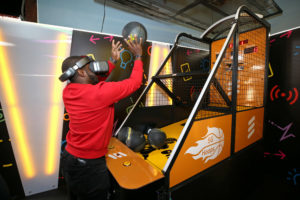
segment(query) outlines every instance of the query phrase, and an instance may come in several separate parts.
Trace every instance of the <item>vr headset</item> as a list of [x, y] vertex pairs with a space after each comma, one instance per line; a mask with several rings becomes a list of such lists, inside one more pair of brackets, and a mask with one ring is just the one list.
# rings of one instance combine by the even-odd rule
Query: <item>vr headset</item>
[[90, 64], [89, 67], [90, 70], [97, 75], [103, 76], [107, 75], [106, 74], [109, 70], [109, 66], [107, 62], [105, 61], [95, 61], [95, 60], [88, 56], [87, 56], [76, 62], [76, 64], [72, 67], [71, 67], [62, 74], [59, 78], [59, 80], [63, 82], [67, 80], [72, 78], [76, 72], [76, 70], [77, 70], [83, 67], [87, 64]]

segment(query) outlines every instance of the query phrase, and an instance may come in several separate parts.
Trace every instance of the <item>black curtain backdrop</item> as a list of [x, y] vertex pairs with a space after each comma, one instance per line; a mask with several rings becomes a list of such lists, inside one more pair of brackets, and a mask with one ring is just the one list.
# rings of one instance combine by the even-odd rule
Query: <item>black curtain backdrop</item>
[[265, 120], [264, 143], [265, 151], [264, 149], [265, 172], [266, 180], [274, 180], [266, 183], [266, 186], [278, 184], [270, 189], [270, 193], [277, 193], [283, 190], [288, 195], [284, 199], [290, 199], [289, 195], [295, 191], [299, 199], [300, 179], [300, 120], [300, 102], [299, 98], [300, 86], [300, 29], [296, 29], [273, 35], [270, 39], [270, 60], [268, 80], [268, 89]]

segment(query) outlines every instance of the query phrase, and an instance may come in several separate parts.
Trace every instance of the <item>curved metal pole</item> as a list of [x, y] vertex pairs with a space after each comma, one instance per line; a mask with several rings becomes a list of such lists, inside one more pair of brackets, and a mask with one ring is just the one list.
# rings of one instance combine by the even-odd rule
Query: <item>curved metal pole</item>
[[[244, 5], [243, 5], [238, 8], [236, 13], [232, 15], [226, 17], [219, 20], [213, 24], [203, 32], [200, 38], [203, 39], [218, 26], [224, 22], [233, 18], [235, 19], [235, 21], [239, 20], [241, 12], [244, 11], [248, 13], [248, 14], [254, 18], [259, 22], [265, 26], [269, 28], [270, 26], [270, 24], [265, 20], [260, 18], [254, 13], [250, 10]], [[223, 29], [226, 30], [228, 29]]]

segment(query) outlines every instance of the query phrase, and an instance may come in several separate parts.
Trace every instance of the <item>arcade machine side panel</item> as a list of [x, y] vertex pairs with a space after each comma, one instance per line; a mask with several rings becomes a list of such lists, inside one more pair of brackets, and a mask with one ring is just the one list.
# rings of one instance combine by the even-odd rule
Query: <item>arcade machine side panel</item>
[[157, 168], [151, 165], [147, 162], [140, 156], [131, 150], [124, 144], [116, 138], [112, 136], [110, 143], [108, 147], [108, 152], [106, 155], [106, 159], [107, 165], [109, 169], [113, 176], [121, 187], [125, 189], [133, 190], [141, 188], [158, 180], [163, 178], [164, 176], [161, 171]]
[[164, 182], [164, 176], [160, 170], [146, 161], [140, 156], [129, 148], [115, 137], [112, 137], [110, 143], [108, 147], [108, 152], [106, 155], [106, 160], [108, 168], [114, 178], [112, 181], [113, 192], [112, 195], [112, 199], [116, 199], [125, 200], [134, 198], [135, 199], [141, 199], [148, 200], [157, 199]]
[[229, 157], [230, 156], [231, 138], [231, 126], [230, 126], [232, 118], [231, 115], [223, 115], [225, 116], [215, 117], [211, 118], [194, 122], [190, 131], [172, 168], [170, 172], [170, 187], [173, 187], [197, 174]]
[[264, 93], [266, 85], [265, 84], [265, 76], [267, 63], [266, 62], [266, 54], [267, 28], [263, 27], [257, 29], [242, 33], [239, 36], [240, 43], [239, 48], [239, 58], [243, 63], [238, 72], [238, 81], [237, 105], [236, 126], [235, 149], [234, 151], [237, 152], [263, 138], [264, 111]]
[[[230, 99], [222, 87], [220, 80], [231, 81], [231, 74], [229, 73], [222, 77], [222, 79], [218, 79], [217, 75], [220, 71], [221, 66], [216, 64], [216, 59], [210, 63], [216, 67], [209, 73], [213, 73], [213, 76], [208, 76], [205, 83], [209, 85], [204, 86], [197, 100], [198, 105], [197, 112], [193, 120], [193, 124], [188, 132], [184, 141], [178, 152], [175, 148], [176, 159], [170, 168], [169, 183], [169, 188], [174, 189], [182, 183], [190, 180], [196, 175], [230, 157], [231, 151], [232, 116], [230, 111], [231, 105]], [[221, 42], [219, 54], [223, 48], [224, 44]], [[231, 38], [235, 27], [231, 27]], [[229, 39], [226, 42], [227, 45], [229, 43]]]
[[263, 137], [264, 108], [259, 108], [257, 109], [253, 109], [241, 112], [237, 112], [236, 118], [236, 122], [237, 126], [236, 126], [235, 147], [235, 152], [237, 152], [254, 143], [259, 140]]
[[[266, 27], [262, 27], [239, 34], [238, 68], [237, 93], [237, 103], [236, 108], [237, 112], [236, 119], [235, 144], [235, 152], [236, 152], [252, 144], [262, 138], [263, 117], [264, 113], [262, 108], [264, 100], [265, 67], [266, 33]], [[232, 89], [232, 78], [233, 42], [231, 41], [226, 51], [225, 57], [223, 58], [219, 69], [216, 78], [231, 101]], [[225, 39], [221, 39], [213, 42], [211, 48], [212, 52], [211, 56], [212, 64], [215, 62], [221, 48], [225, 41]], [[210, 102], [217, 104], [217, 98], [211, 95]], [[253, 134], [253, 129], [254, 123], [256, 128], [255, 134]], [[211, 86], [211, 93], [216, 89]], [[254, 111], [251, 109], [257, 109]], [[245, 113], [239, 113], [241, 112], [247, 112]]]

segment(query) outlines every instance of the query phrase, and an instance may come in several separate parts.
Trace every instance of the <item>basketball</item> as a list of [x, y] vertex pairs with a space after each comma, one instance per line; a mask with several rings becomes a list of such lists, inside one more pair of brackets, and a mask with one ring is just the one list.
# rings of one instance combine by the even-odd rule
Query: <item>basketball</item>
[[153, 128], [155, 129], [151, 129], [148, 134], [148, 140], [151, 146], [155, 148], [161, 148], [165, 145], [166, 141], [166, 134], [164, 132], [157, 128]]
[[146, 42], [147, 38], [147, 33], [146, 29], [141, 23], [137, 22], [129, 22], [129, 23], [125, 25], [122, 31], [122, 35], [124, 39], [130, 39], [128, 40], [132, 41], [135, 39], [134, 37], [136, 34], [138, 42], [139, 42], [139, 39], [142, 38], [143, 43]]
[[129, 148], [135, 152], [138, 152], [145, 148], [146, 141], [145, 137], [143, 133], [132, 129], [132, 131], [128, 132], [128, 134], [125, 143]]
[[130, 131], [131, 127], [122, 127], [117, 136], [117, 137], [121, 142], [125, 144], [125, 143], [128, 133], [129, 131], [130, 133], [131, 129]]
[[146, 141], [145, 137], [143, 133], [134, 129], [130, 127], [122, 127], [117, 136], [118, 139], [127, 146], [134, 151], [137, 152], [141, 151], [144, 147], [146, 143]]

